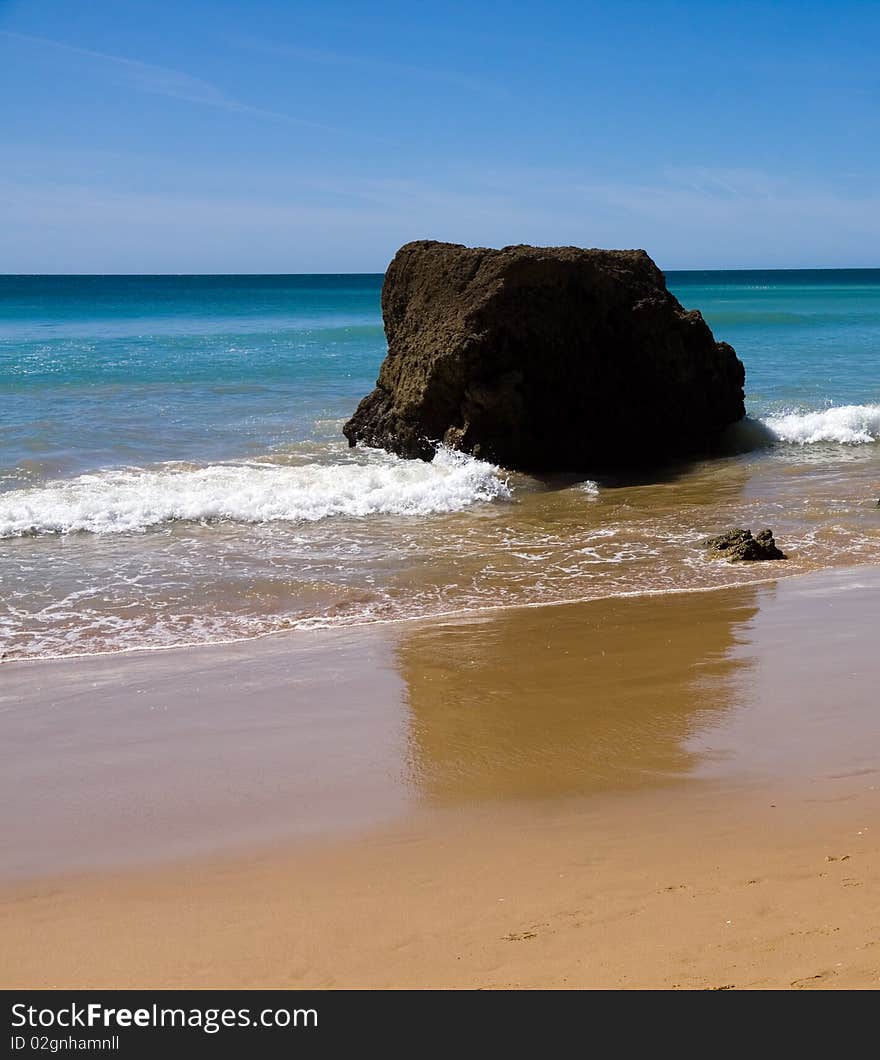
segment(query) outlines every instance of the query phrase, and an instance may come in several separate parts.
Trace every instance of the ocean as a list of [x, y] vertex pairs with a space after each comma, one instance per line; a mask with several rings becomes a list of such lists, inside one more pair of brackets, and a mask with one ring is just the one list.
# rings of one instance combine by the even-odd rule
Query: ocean
[[[443, 451], [431, 465], [346, 446], [340, 426], [373, 384], [385, 350], [379, 303], [381, 275], [0, 277], [0, 650], [7, 661], [231, 641], [300, 628], [420, 619], [602, 597], [705, 590], [836, 566], [876, 562], [880, 529], [880, 270], [669, 272], [668, 285], [686, 307], [701, 309], [717, 339], [731, 342], [746, 365], [748, 421], [731, 432], [725, 456], [673, 466], [653, 476], [625, 479], [533, 478]], [[771, 527], [790, 558], [786, 564], [729, 565], [707, 557], [699, 541], [730, 526]]]

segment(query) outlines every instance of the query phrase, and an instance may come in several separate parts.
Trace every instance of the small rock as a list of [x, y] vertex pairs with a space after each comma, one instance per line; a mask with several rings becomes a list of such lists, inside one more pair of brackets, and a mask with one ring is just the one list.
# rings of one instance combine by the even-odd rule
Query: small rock
[[746, 541], [752, 538], [751, 530], [742, 529], [731, 529], [719, 535], [708, 539], [703, 542], [704, 547], [719, 551], [724, 551], [737, 547]]
[[703, 542], [704, 547], [733, 562], [780, 560], [788, 557], [777, 547], [771, 529], [762, 529], [754, 537], [749, 529], [732, 529], [720, 535], [710, 538]]

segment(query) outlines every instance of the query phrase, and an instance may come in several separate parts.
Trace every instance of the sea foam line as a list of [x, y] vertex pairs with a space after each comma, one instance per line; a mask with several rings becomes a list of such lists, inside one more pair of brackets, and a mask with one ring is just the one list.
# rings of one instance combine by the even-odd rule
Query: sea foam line
[[465, 606], [429, 613], [404, 614], [380, 617], [357, 615], [324, 618], [317, 616], [288, 620], [275, 627], [252, 633], [201, 641], [181, 641], [161, 644], [131, 645], [72, 653], [14, 657], [1, 660], [4, 665], [43, 663], [59, 663], [105, 656], [220, 648], [298, 633], [356, 632], [376, 627], [423, 624], [455, 619], [480, 621], [497, 613], [601, 603], [611, 600], [649, 597], [680, 596], [728, 591], [735, 592], [747, 588], [772, 584], [781, 580], [793, 580], [827, 572], [836, 569], [846, 571], [872, 564], [861, 564], [838, 568], [829, 567], [816, 570], [792, 570], [741, 581], [704, 586], [683, 586], [612, 591], [596, 595], [578, 595], [556, 599], [508, 601], [502, 603]]
[[173, 521], [206, 522], [220, 520], [249, 523], [281, 521], [312, 522], [332, 516], [359, 518], [377, 514], [420, 515], [458, 511], [473, 504], [510, 497], [510, 487], [496, 466], [442, 448], [431, 463], [403, 460], [388, 453], [370, 452], [364, 462], [290, 467], [261, 463], [212, 465], [195, 469], [170, 468], [110, 470], [0, 495], [0, 537], [82, 532], [98, 534], [140, 532]]

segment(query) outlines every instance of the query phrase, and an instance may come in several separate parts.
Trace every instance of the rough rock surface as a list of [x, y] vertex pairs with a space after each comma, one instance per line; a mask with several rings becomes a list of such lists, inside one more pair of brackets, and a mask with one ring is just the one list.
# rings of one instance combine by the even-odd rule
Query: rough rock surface
[[438, 442], [512, 468], [531, 470], [583, 470], [655, 463], [667, 457], [705, 452], [723, 428], [743, 417], [744, 368], [729, 344], [716, 342], [699, 311], [686, 311], [666, 288], [664, 276], [644, 251], [514, 246], [498, 250], [422, 241], [402, 246], [387, 270], [381, 302], [389, 349], [374, 391], [363, 399], [343, 430], [351, 445], [362, 443], [409, 457], [432, 458]]
[[751, 531], [746, 529], [733, 529], [705, 541], [704, 546], [733, 562], [740, 561], [758, 561], [787, 559], [786, 555], [777, 547], [771, 529], [760, 530], [753, 538]]

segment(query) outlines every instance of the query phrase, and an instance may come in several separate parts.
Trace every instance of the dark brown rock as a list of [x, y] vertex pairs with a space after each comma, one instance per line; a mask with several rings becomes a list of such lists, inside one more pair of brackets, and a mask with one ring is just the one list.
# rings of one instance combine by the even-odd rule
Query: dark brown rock
[[624, 467], [708, 451], [723, 428], [743, 417], [744, 368], [729, 344], [716, 342], [699, 312], [685, 310], [667, 290], [663, 275], [645, 252], [515, 246], [496, 250], [424, 241], [404, 245], [388, 267], [381, 301], [389, 349], [374, 391], [363, 400], [343, 430], [350, 443], [382, 447], [406, 457], [432, 458], [438, 442], [512, 468], [556, 470]]
[[721, 557], [733, 562], [748, 561], [782, 560], [788, 557], [777, 547], [771, 529], [760, 530], [754, 537], [749, 529], [733, 529], [705, 541], [703, 546], [715, 552]]

